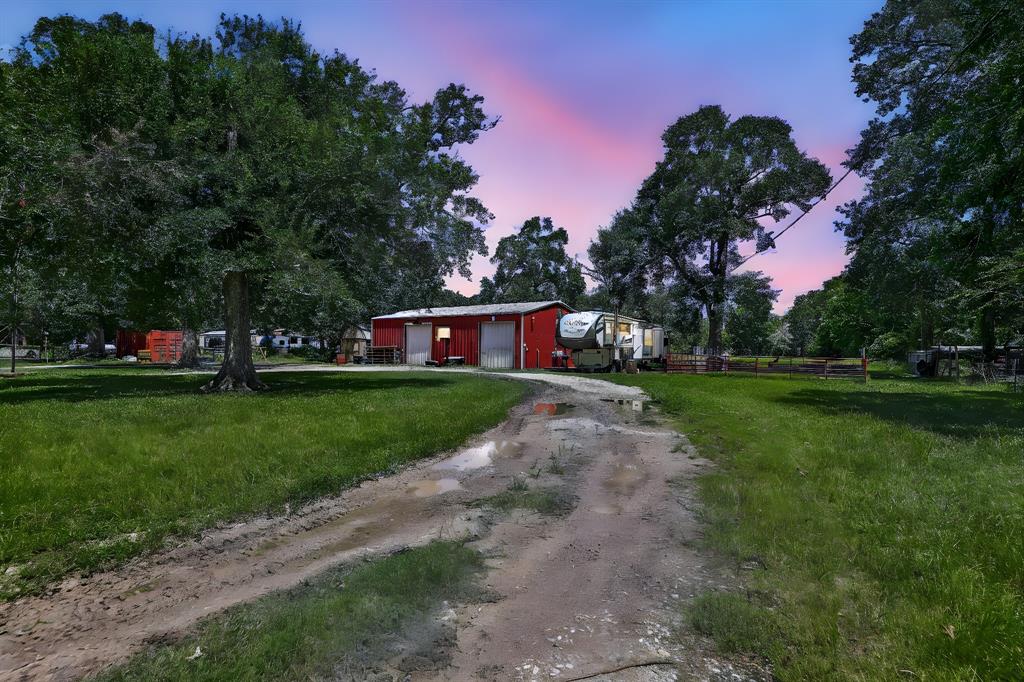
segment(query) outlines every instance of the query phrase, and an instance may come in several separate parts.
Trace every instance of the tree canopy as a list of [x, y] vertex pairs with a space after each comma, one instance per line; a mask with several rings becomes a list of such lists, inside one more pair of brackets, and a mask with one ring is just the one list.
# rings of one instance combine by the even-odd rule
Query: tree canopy
[[559, 300], [574, 305], [587, 288], [580, 268], [567, 254], [568, 232], [563, 228], [556, 228], [551, 218], [535, 216], [524, 222], [517, 232], [500, 239], [491, 262], [497, 266], [493, 278], [482, 278], [479, 299], [483, 302], [501, 302]]
[[723, 316], [730, 273], [739, 261], [738, 243], [745, 240], [757, 240], [759, 246], [770, 241], [772, 232], [765, 225], [785, 219], [793, 209], [808, 210], [812, 201], [828, 189], [831, 179], [826, 167], [800, 150], [793, 139], [791, 126], [777, 117], [743, 116], [732, 121], [720, 106], [705, 106], [678, 120], [663, 133], [664, 157], [640, 188], [633, 208], [647, 233], [648, 251], [659, 272], [686, 286], [693, 297], [700, 303], [709, 322], [708, 348], [712, 353], [722, 349]]
[[[153, 27], [112, 14], [90, 22], [67, 16], [41, 19], [2, 69], [6, 146], [36, 142], [41, 171], [6, 163], [4, 196], [36, 193], [47, 238], [30, 240], [38, 247], [34, 268], [63, 292], [79, 290], [79, 308], [98, 321], [110, 316], [139, 319], [171, 318], [193, 330], [216, 314], [212, 308], [223, 300], [228, 342], [224, 366], [209, 388], [252, 390], [261, 386], [252, 368], [249, 335], [252, 317], [281, 320], [324, 335], [409, 296], [411, 282], [426, 284], [417, 295], [437, 295], [444, 277], [458, 271], [467, 276], [472, 253], [486, 253], [482, 229], [492, 216], [471, 193], [477, 174], [454, 150], [497, 123], [483, 112], [481, 98], [460, 85], [448, 85], [424, 102], [413, 102], [396, 82], [382, 81], [343, 54], [320, 55], [308, 44], [298, 23], [222, 15], [213, 37], [172, 35], [159, 40]], [[27, 227], [31, 212], [13, 213], [0, 204], [3, 220]], [[42, 115], [23, 93], [33, 89], [46, 114]]]
[[857, 94], [875, 103], [876, 112], [847, 163], [868, 181], [865, 196], [844, 206], [841, 223], [853, 255], [849, 274], [873, 297], [921, 326], [920, 343], [930, 345], [937, 326], [950, 341], [965, 314], [973, 319], [973, 332], [990, 358], [1000, 337], [1006, 342], [1020, 321], [1021, 298], [1006, 295], [1015, 288], [1014, 274], [1024, 268], [1020, 244], [1024, 243], [1024, 156], [1024, 95], [1019, 78], [1024, 68], [1024, 5], [999, 0], [925, 1], [890, 1], [866, 22], [862, 31], [852, 38], [853, 77]]

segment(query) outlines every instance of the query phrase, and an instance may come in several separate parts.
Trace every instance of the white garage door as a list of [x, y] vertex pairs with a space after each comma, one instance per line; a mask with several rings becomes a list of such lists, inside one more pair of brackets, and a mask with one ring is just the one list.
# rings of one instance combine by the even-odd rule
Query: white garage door
[[514, 368], [515, 344], [514, 322], [482, 322], [480, 332], [480, 366], [486, 368]]
[[432, 325], [428, 324], [422, 325], [405, 325], [405, 335], [406, 363], [414, 365], [425, 365], [427, 361], [431, 359], [431, 349]]

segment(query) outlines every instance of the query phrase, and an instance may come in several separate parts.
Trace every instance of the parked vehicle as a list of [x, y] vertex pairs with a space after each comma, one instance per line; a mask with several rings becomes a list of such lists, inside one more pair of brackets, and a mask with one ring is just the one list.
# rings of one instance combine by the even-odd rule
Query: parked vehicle
[[[90, 349], [90, 345], [85, 342], [78, 342], [77, 339], [68, 344], [68, 349], [73, 354], [82, 354], [88, 352]], [[104, 343], [104, 354], [109, 356], [117, 353], [116, 345], [112, 343]]]
[[623, 368], [630, 361], [635, 362], [638, 368], [647, 368], [652, 361], [663, 361], [666, 347], [664, 329], [657, 325], [631, 317], [600, 311], [586, 311], [562, 315], [557, 321], [556, 340], [561, 346], [570, 349], [573, 363], [578, 370], [606, 371]]

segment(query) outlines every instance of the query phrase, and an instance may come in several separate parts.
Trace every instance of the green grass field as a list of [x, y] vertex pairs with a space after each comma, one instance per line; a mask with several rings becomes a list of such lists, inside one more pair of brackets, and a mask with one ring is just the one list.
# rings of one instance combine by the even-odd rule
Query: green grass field
[[1021, 679], [1024, 675], [1024, 398], [1001, 387], [970, 387], [893, 377], [870, 381], [702, 376], [648, 374], [613, 377], [615, 381], [642, 386], [674, 418], [703, 454], [719, 463], [716, 471], [701, 480], [707, 527], [706, 542], [736, 564], [745, 592], [704, 594], [690, 608], [691, 623], [716, 639], [725, 651], [766, 655], [780, 679], [940, 680]]
[[500, 422], [526, 389], [521, 383], [462, 374], [420, 373], [294, 373], [265, 375], [273, 390], [257, 395], [202, 395], [197, 391], [208, 376], [172, 374], [153, 368], [112, 370], [48, 370], [0, 381], [0, 590], [0, 599], [35, 590], [72, 571], [91, 571], [159, 546], [169, 534], [190, 534], [219, 522], [338, 492], [365, 477], [458, 445], [472, 435]]
[[474, 579], [484, 564], [479, 554], [457, 543], [437, 542], [355, 567], [331, 569], [306, 585], [267, 596], [251, 604], [240, 605], [201, 623], [192, 635], [169, 646], [156, 645], [132, 658], [127, 664], [99, 675], [105, 681], [200, 680], [295, 680], [370, 679], [375, 662], [395, 656], [396, 643], [407, 637], [404, 647], [411, 656], [437, 657], [447, 655], [435, 641], [442, 638], [431, 615], [443, 603], [469, 598], [479, 591]]

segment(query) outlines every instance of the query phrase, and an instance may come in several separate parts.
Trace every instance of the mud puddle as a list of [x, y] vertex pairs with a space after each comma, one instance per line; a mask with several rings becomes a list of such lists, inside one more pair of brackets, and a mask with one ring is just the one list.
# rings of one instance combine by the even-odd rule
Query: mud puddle
[[452, 469], [458, 471], [468, 471], [489, 466], [498, 458], [515, 457], [522, 449], [522, 443], [508, 440], [491, 440], [481, 445], [467, 448], [455, 455], [445, 459], [433, 465], [433, 469]]
[[542, 403], [535, 404], [534, 409], [534, 414], [552, 416], [560, 416], [569, 413], [575, 408], [575, 404], [561, 402], [557, 403]]
[[413, 483], [407, 490], [412, 496], [417, 498], [428, 497], [458, 490], [462, 488], [460, 482], [454, 478], [442, 478], [440, 479], [427, 479]]
[[604, 398], [601, 398], [602, 402], [612, 403], [624, 408], [633, 412], [643, 412], [651, 408], [653, 401], [641, 399]]

